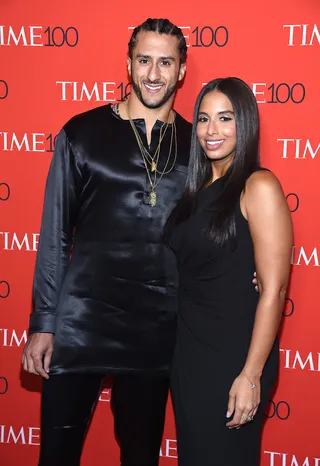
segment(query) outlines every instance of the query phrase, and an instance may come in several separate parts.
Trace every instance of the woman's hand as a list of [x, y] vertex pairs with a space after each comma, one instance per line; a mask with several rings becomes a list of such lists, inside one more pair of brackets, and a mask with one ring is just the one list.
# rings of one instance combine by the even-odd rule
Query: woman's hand
[[[226, 424], [230, 429], [239, 428], [243, 425], [252, 420], [256, 413], [260, 402], [260, 377], [254, 377], [249, 381], [247, 377], [242, 372], [234, 381], [230, 390], [229, 395], [228, 411], [225, 417], [230, 418], [233, 414], [233, 419]], [[256, 386], [253, 389], [250, 381]]]

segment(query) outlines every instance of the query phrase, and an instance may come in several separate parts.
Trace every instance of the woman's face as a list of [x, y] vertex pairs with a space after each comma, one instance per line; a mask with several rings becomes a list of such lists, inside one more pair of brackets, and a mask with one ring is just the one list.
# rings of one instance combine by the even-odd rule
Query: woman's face
[[198, 119], [196, 133], [200, 144], [207, 156], [212, 162], [216, 161], [225, 160], [233, 157], [236, 146], [236, 124], [232, 105], [229, 99], [223, 93], [216, 91], [211, 91], [204, 96], [201, 102], [198, 115]]

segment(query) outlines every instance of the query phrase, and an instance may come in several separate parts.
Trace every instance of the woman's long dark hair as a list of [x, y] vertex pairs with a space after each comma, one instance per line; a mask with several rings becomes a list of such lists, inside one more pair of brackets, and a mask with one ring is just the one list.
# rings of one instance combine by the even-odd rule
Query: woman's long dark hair
[[235, 220], [235, 208], [248, 177], [260, 167], [259, 156], [259, 115], [256, 100], [249, 86], [239, 78], [229, 77], [212, 80], [201, 90], [195, 105], [192, 132], [190, 156], [186, 186], [182, 197], [169, 217], [164, 230], [165, 242], [170, 243], [170, 236], [173, 228], [189, 218], [196, 205], [196, 194], [212, 180], [212, 171], [211, 160], [207, 158], [196, 136], [199, 109], [203, 98], [208, 92], [218, 91], [224, 94], [231, 102], [235, 116], [236, 130], [236, 147], [234, 156], [231, 164], [223, 178], [223, 187], [218, 197], [210, 207], [214, 212], [212, 223], [207, 232], [216, 245], [223, 245], [231, 238], [235, 236], [236, 231]]

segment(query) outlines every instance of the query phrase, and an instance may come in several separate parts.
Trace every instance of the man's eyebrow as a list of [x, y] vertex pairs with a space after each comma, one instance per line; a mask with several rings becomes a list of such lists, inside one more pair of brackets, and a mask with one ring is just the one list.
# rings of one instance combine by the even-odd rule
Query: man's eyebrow
[[137, 54], [137, 58], [147, 58], [147, 59], [151, 58], [151, 56], [142, 54]]
[[163, 56], [159, 58], [162, 60], [170, 60], [174, 61], [176, 60], [175, 57], [171, 56]]
[[[169, 60], [174, 61], [176, 60], [175, 57], [171, 56], [162, 56], [158, 58], [161, 60]], [[138, 54], [137, 53], [137, 58], [151, 59], [152, 57], [150, 55]]]

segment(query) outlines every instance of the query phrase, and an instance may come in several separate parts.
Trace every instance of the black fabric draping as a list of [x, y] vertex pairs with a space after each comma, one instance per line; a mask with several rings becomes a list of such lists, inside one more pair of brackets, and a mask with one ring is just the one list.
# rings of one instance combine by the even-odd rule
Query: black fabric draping
[[[177, 304], [177, 273], [174, 256], [162, 243], [161, 238], [165, 221], [182, 193], [185, 183], [190, 145], [191, 125], [177, 113], [175, 118], [178, 141], [177, 159], [173, 170], [162, 178], [157, 188], [157, 206], [149, 207], [150, 185], [136, 139], [128, 121], [115, 114], [109, 104], [75, 116], [63, 127], [58, 136], [47, 180], [43, 213], [34, 279], [34, 311], [31, 315], [29, 333], [48, 332], [55, 334], [55, 346], [50, 368], [50, 374], [71, 372], [114, 373], [140, 371], [151, 371], [165, 373], [169, 370], [175, 341]], [[159, 169], [163, 168], [168, 155], [172, 128], [170, 124], [162, 142]], [[162, 122], [157, 121], [153, 127], [150, 154], [156, 150]], [[142, 140], [147, 145], [144, 119], [135, 119]]]

